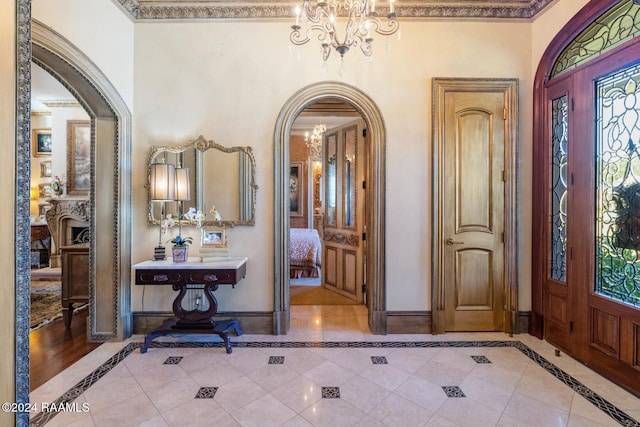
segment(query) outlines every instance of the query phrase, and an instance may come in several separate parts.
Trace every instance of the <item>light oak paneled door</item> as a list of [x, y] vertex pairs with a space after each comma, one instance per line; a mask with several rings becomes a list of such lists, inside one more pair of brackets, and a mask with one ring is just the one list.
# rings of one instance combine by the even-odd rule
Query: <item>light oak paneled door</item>
[[513, 323], [514, 289], [506, 288], [505, 235], [511, 228], [511, 210], [507, 208], [507, 184], [512, 166], [510, 162], [513, 133], [509, 119], [515, 112], [516, 83], [512, 80], [482, 81], [449, 81], [435, 81], [434, 92], [436, 99], [435, 121], [436, 158], [435, 225], [437, 230], [435, 252], [434, 332], [511, 330]]
[[504, 97], [502, 93], [453, 92], [446, 95], [445, 144], [445, 191], [443, 195], [445, 216], [443, 226], [446, 247], [444, 252], [445, 298], [445, 313], [446, 329], [450, 331], [491, 330], [502, 330], [502, 305], [503, 259], [504, 182], [502, 176], [504, 169]]
[[323, 158], [325, 210], [323, 233], [323, 286], [357, 302], [364, 303], [364, 236], [365, 188], [364, 181], [366, 164], [365, 159], [365, 129], [363, 120], [359, 120], [327, 131], [324, 135], [324, 154]]

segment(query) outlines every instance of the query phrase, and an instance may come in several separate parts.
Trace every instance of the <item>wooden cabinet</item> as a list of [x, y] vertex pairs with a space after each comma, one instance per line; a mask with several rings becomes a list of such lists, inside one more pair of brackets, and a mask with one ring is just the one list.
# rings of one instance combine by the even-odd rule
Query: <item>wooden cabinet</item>
[[89, 300], [89, 250], [88, 246], [80, 245], [73, 245], [60, 247], [61, 257], [62, 297], [62, 312], [65, 325], [68, 329], [71, 323], [74, 304], [86, 304]]

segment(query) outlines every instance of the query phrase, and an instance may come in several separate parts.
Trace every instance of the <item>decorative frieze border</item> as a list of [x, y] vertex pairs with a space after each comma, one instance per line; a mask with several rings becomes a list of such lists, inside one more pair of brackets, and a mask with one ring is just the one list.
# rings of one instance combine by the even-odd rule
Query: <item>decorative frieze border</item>
[[[211, 1], [207, 4], [179, 4], [182, 2], [168, 1], [160, 5], [155, 2], [143, 0], [117, 0], [134, 20], [211, 19], [260, 19], [293, 18], [293, 9], [296, 2], [287, 0], [263, 2], [233, 1]], [[441, 3], [422, 4], [418, 1], [404, 1], [400, 0], [395, 3], [399, 18], [465, 18], [488, 19], [530, 19], [534, 17], [555, 0], [504, 0], [501, 5], [488, 1], [477, 2], [473, 5]]]

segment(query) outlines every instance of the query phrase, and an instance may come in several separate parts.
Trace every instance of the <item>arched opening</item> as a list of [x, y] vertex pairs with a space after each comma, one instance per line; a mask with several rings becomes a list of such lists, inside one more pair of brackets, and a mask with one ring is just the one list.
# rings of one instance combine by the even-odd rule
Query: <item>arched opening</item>
[[635, 100], [639, 95], [640, 70], [637, 65], [640, 49], [638, 4], [633, 0], [617, 1], [590, 1], [563, 29], [550, 44], [540, 62], [534, 84], [533, 185], [533, 235], [543, 236], [532, 244], [532, 320], [530, 332], [548, 342], [634, 393], [639, 394], [637, 331], [635, 327], [640, 321], [640, 286], [637, 280], [638, 260], [635, 199], [638, 181], [636, 175], [627, 172], [639, 164], [637, 124], [638, 108]]
[[[91, 187], [89, 191], [91, 236], [90, 241], [89, 292], [90, 298], [88, 338], [94, 341], [105, 341], [111, 339], [123, 339], [131, 335], [129, 274], [130, 270], [130, 178], [131, 114], [119, 94], [93, 62], [61, 35], [37, 21], [31, 20], [31, 40], [19, 40], [19, 45], [31, 44], [33, 61], [46, 70], [64, 85], [76, 98], [91, 117], [92, 137], [92, 159], [100, 158], [102, 162], [91, 161]], [[17, 291], [16, 330], [17, 340], [28, 344], [29, 334], [29, 304], [20, 298], [29, 298], [29, 279], [20, 272], [29, 271], [29, 256], [19, 257], [16, 281]], [[16, 366], [29, 367], [29, 350], [28, 345], [17, 345]], [[24, 374], [25, 384], [17, 384], [17, 401], [28, 401], [29, 376]], [[23, 210], [29, 211], [29, 199], [26, 193], [17, 197], [17, 215]], [[27, 116], [20, 119], [29, 124], [27, 98], [19, 99], [18, 110]], [[29, 164], [29, 152], [19, 150], [16, 154], [18, 164]], [[29, 75], [21, 75], [24, 82], [29, 85]]]
[[369, 144], [365, 156], [367, 164], [367, 206], [365, 215], [367, 227], [366, 268], [369, 327], [374, 334], [386, 334], [386, 324], [385, 237], [385, 143], [386, 135], [383, 118], [376, 104], [365, 94], [357, 88], [338, 82], [324, 82], [308, 86], [295, 93], [284, 105], [277, 119], [275, 132], [274, 185], [274, 297], [273, 334], [286, 334], [289, 327], [289, 212], [289, 173], [289, 139], [293, 123], [303, 110], [316, 103], [326, 100], [332, 100], [348, 104], [358, 111], [365, 122], [368, 132]]

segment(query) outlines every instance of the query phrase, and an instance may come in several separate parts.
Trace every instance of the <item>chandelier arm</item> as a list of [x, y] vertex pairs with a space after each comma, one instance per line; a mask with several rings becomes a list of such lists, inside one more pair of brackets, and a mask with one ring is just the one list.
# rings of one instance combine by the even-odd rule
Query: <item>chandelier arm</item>
[[399, 28], [399, 24], [395, 17], [390, 17], [387, 22], [383, 24], [377, 17], [375, 19], [371, 19], [370, 21], [373, 27], [373, 31], [381, 35], [385, 35], [386, 36], [395, 34]]

